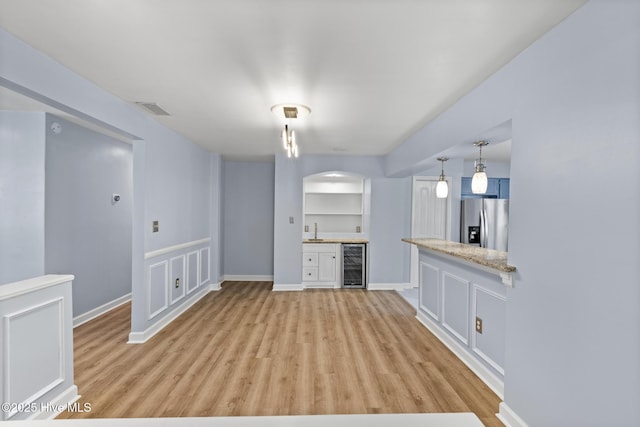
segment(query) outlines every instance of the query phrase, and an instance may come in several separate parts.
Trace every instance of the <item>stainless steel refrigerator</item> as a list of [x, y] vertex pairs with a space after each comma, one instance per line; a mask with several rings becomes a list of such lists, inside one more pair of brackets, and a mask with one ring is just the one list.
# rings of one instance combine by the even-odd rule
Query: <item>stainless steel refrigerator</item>
[[509, 199], [474, 198], [472, 199], [463, 199], [461, 203], [460, 239], [461, 243], [476, 245], [490, 249], [494, 249], [502, 251], [507, 251], [509, 216]]

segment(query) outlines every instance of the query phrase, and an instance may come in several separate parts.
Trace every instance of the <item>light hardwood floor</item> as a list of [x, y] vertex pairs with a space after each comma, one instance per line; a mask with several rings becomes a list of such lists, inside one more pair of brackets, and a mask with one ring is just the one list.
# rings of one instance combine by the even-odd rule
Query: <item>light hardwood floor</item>
[[452, 412], [474, 412], [488, 426], [502, 426], [494, 414], [498, 412], [499, 398], [414, 318], [415, 310], [394, 291], [338, 290], [307, 290], [300, 292], [271, 292], [271, 282], [225, 282], [220, 291], [210, 293], [144, 345], [126, 344], [130, 327], [130, 305], [126, 304], [74, 330], [75, 378], [83, 402], [91, 403], [92, 412], [75, 414], [64, 413], [58, 418], [97, 417], [101, 418], [314, 414]]

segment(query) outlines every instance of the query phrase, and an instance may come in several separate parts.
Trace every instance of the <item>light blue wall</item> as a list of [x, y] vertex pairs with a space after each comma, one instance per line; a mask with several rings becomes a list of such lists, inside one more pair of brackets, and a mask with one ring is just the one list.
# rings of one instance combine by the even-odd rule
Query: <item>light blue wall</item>
[[0, 285], [15, 282], [44, 274], [44, 203], [45, 181], [44, 173], [45, 155], [45, 114], [39, 113], [0, 112]]
[[223, 211], [222, 207], [223, 193], [223, 161], [221, 155], [217, 154], [212, 154], [210, 158], [211, 165], [210, 170], [210, 214], [211, 248], [211, 282], [216, 284], [222, 281], [223, 273], [223, 230], [222, 226], [223, 222]]
[[[147, 129], [145, 144], [146, 149], [145, 176], [147, 183], [145, 190], [145, 250], [149, 251], [208, 237], [210, 233], [209, 227], [210, 167], [210, 153], [182, 137], [159, 126], [154, 126]], [[160, 229], [159, 233], [150, 233], [153, 220], [158, 220]]]
[[406, 208], [411, 206], [411, 178], [400, 178], [396, 179], [382, 178], [372, 178], [371, 183], [371, 223], [369, 253], [369, 283], [406, 283], [410, 281], [409, 276], [408, 261], [410, 257], [410, 245], [401, 241], [401, 238], [410, 236], [410, 220], [411, 210]]
[[[520, 272], [507, 309], [507, 402], [532, 425], [631, 426], [640, 424], [640, 273], [638, 261], [640, 257], [640, 53], [640, 3], [636, 1], [598, 1], [590, 2], [514, 61], [513, 72], [518, 78], [514, 109], [511, 184], [510, 259]], [[585, 326], [585, 320], [595, 316], [598, 320]]]
[[[289, 159], [278, 152], [275, 157], [274, 214], [274, 281], [274, 285], [300, 285], [302, 278], [302, 208], [303, 184], [300, 159]], [[293, 223], [290, 223], [290, 218], [293, 218]]]
[[238, 162], [224, 161], [224, 197], [223, 201], [224, 217], [223, 227], [224, 231], [223, 251], [224, 255], [224, 275], [273, 275], [274, 209], [274, 175], [275, 167], [273, 162]]
[[[483, 161], [486, 167], [486, 171], [489, 178], [510, 178], [510, 162], [485, 160], [487, 161]], [[464, 176], [468, 177], [473, 175], [475, 171], [475, 167], [474, 160], [469, 160], [464, 162]]]
[[509, 262], [517, 267], [514, 289], [508, 289], [505, 394], [505, 403], [531, 426], [637, 426], [640, 422], [640, 302], [640, 224], [640, 78], [640, 2], [592, 0], [406, 142], [385, 159], [388, 173], [408, 174], [426, 158], [451, 145], [465, 143], [512, 118], [512, 136]]
[[[132, 193], [132, 146], [47, 113], [46, 127], [46, 141], [45, 240], [45, 274], [73, 274], [73, 311], [74, 317], [87, 312], [131, 292]], [[62, 125], [62, 133], [56, 134], [50, 130], [52, 122]], [[112, 193], [120, 194], [120, 202], [112, 203]]]

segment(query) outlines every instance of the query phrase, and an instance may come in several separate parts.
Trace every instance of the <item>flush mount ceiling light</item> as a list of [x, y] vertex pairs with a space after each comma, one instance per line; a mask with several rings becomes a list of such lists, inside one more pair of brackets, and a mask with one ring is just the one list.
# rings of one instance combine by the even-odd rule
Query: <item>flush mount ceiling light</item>
[[298, 146], [296, 142], [295, 132], [290, 127], [289, 122], [294, 119], [298, 119], [303, 118], [309, 115], [311, 111], [309, 107], [299, 104], [278, 104], [271, 107], [271, 111], [277, 116], [284, 120], [285, 122], [284, 128], [281, 134], [283, 145], [288, 157], [291, 158], [292, 156], [297, 158], [299, 153]]
[[285, 120], [294, 119], [298, 119], [307, 117], [311, 112], [310, 108], [304, 105], [298, 104], [278, 104], [271, 107], [271, 111], [277, 116]]
[[447, 198], [448, 194], [448, 184], [445, 178], [443, 169], [445, 161], [450, 160], [446, 157], [438, 157], [437, 160], [441, 162], [442, 167], [441, 168], [441, 173], [439, 177], [438, 182], [436, 186], [436, 198]]
[[472, 178], [471, 187], [472, 193], [477, 194], [485, 194], [487, 190], [488, 185], [488, 181], [486, 171], [485, 173], [486, 168], [482, 160], [482, 147], [488, 145], [488, 141], [479, 141], [474, 143], [475, 146], [479, 147], [479, 159], [475, 163], [475, 172]]

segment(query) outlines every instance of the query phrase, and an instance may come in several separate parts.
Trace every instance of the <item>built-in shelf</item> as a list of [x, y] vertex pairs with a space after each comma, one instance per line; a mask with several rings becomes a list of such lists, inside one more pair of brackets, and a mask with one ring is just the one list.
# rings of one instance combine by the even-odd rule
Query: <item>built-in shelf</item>
[[313, 232], [316, 223], [319, 233], [363, 233], [363, 179], [359, 177], [347, 176], [337, 177], [317, 175], [304, 179], [304, 224], [308, 232]]

